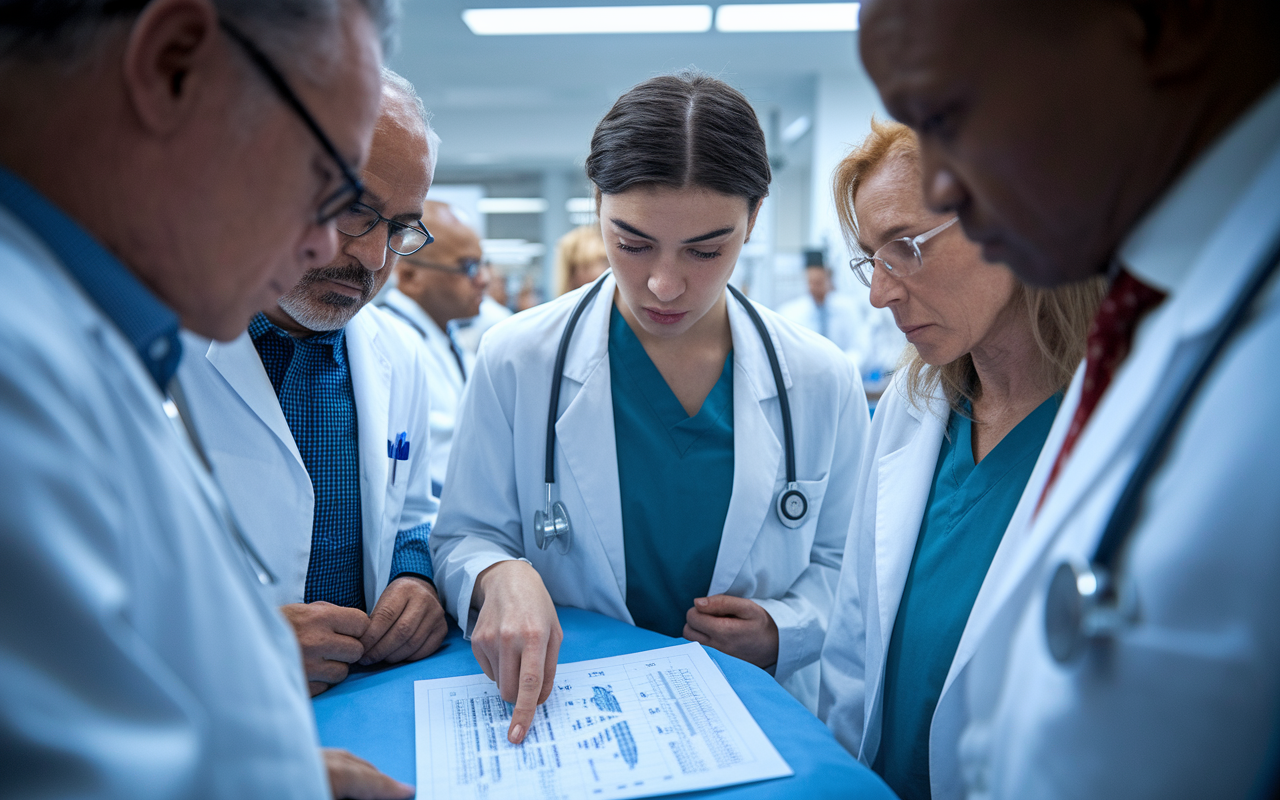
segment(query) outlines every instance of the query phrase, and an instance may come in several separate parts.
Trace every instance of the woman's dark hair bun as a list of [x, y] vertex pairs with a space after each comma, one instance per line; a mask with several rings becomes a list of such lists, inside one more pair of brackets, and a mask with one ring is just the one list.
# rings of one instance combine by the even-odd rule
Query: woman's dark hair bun
[[619, 194], [637, 186], [700, 187], [747, 200], [752, 211], [768, 193], [771, 174], [763, 131], [747, 97], [721, 80], [691, 69], [676, 74], [657, 77], [641, 83], [620, 97], [596, 128], [586, 164], [587, 176], [602, 194]]

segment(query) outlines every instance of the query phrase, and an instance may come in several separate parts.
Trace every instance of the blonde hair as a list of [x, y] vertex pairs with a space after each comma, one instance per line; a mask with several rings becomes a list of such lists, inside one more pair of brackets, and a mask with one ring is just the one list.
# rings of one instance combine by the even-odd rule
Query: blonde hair
[[[1085, 354], [1087, 333], [1105, 290], [1105, 280], [1097, 278], [1050, 289], [1037, 288], [1018, 282], [1015, 296], [1024, 302], [1030, 323], [1031, 333], [1041, 357], [1039, 381], [1058, 392], [1065, 388]], [[840, 161], [833, 178], [835, 201], [843, 235], [851, 251], [860, 251], [859, 232], [854, 203], [857, 192], [867, 177], [891, 157], [905, 157], [918, 165], [919, 153], [918, 139], [910, 128], [895, 122], [883, 122], [872, 118], [870, 135]], [[951, 410], [964, 414], [964, 402], [979, 399], [982, 388], [970, 354], [966, 354], [952, 362], [937, 367], [927, 364], [913, 346], [908, 345], [899, 366], [905, 373], [904, 387], [908, 401], [918, 407], [940, 387]]]
[[572, 230], [559, 240], [556, 251], [555, 278], [555, 290], [557, 297], [570, 289], [570, 280], [576, 268], [607, 258], [607, 251], [598, 225], [583, 225]]

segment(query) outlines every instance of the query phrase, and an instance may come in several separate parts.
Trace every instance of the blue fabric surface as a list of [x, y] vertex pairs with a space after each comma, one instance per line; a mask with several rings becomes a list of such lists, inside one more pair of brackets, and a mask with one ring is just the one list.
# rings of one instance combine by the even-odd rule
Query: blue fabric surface
[[303, 462], [312, 481], [315, 498], [311, 547], [304, 597], [305, 602], [326, 601], [340, 606], [365, 609], [362, 561], [363, 555], [357, 418], [343, 329], [296, 339], [258, 313], [251, 322], [248, 330], [276, 393]]
[[66, 269], [93, 301], [124, 335], [135, 349], [159, 388], [164, 391], [177, 369], [182, 353], [178, 316], [139, 281], [137, 277], [78, 224], [22, 179], [0, 165], [0, 204], [29, 227], [62, 262]]
[[[837, 742], [824, 726], [765, 672], [747, 663], [710, 649], [708, 653], [720, 667], [746, 707], [796, 774], [792, 777], [710, 791], [668, 796], [729, 798], [733, 800], [762, 800], [775, 798], [892, 800], [894, 796], [880, 778], [856, 761]], [[379, 670], [360, 671], [312, 701], [323, 746], [348, 749], [398, 780], [416, 784], [413, 681], [481, 673], [470, 646], [453, 626], [440, 650], [423, 661]], [[560, 652], [560, 661], [566, 663], [630, 653], [678, 644], [683, 642], [594, 613], [563, 607], [558, 611], [565, 636]]]
[[940, 451], [932, 486], [887, 652], [883, 696], [882, 736], [873, 767], [904, 800], [930, 798], [929, 737], [934, 710], [976, 597], [1027, 482], [1060, 405], [1061, 395], [1050, 397], [1006, 435], [977, 465], [973, 459], [971, 419], [952, 412]]
[[627, 607], [637, 625], [671, 636], [681, 636], [694, 598], [708, 595], [733, 488], [734, 456], [732, 352], [726, 357], [720, 376], [695, 416], [688, 415], [616, 306], [611, 311], [609, 342], [612, 399], [623, 526]]

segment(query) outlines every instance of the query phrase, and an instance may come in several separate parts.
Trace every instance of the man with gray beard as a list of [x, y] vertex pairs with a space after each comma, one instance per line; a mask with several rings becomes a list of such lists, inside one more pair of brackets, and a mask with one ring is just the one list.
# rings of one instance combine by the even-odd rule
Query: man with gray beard
[[420, 100], [407, 80], [384, 69], [382, 103], [363, 180], [365, 196], [338, 214], [339, 248], [335, 260], [310, 270], [274, 307], [254, 317], [247, 332], [231, 343], [194, 343], [203, 356], [187, 360], [179, 375], [208, 459], [245, 534], [279, 580], [267, 591], [297, 632], [312, 696], [345, 679], [350, 663], [395, 663], [423, 658], [439, 646], [448, 625], [434, 587], [427, 541], [437, 508], [428, 476], [428, 399], [423, 347], [408, 327], [367, 304], [385, 284], [397, 259], [432, 241], [420, 218], [434, 168], [435, 141]]

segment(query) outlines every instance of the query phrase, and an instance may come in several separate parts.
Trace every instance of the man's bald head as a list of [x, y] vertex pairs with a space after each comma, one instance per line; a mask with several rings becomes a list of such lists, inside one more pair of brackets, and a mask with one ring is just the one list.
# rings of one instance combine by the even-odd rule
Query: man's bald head
[[890, 113], [920, 135], [922, 176], [927, 201], [933, 209], [958, 213], [969, 236], [983, 245], [986, 258], [1007, 263], [1026, 281], [1046, 285], [1086, 277], [1105, 269], [1119, 244], [1152, 203], [1226, 127], [1280, 78], [1280, 48], [1273, 46], [1280, 24], [1274, 0], [1070, 0], [1060, 3], [1029, 3], [1016, 0], [873, 0], [863, 4], [860, 39], [862, 58]]
[[490, 277], [488, 268], [479, 266], [484, 254], [479, 237], [455, 212], [449, 204], [428, 200], [424, 205], [422, 215], [423, 223], [435, 238], [434, 242], [411, 256], [401, 259], [397, 268], [398, 288], [414, 300], [443, 328], [450, 320], [476, 316]]

